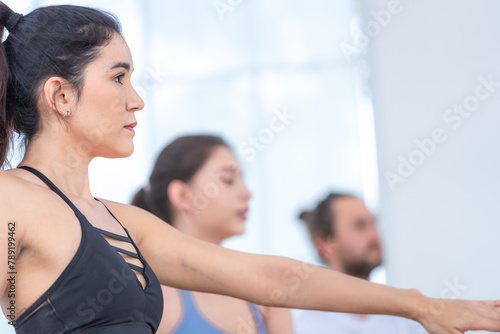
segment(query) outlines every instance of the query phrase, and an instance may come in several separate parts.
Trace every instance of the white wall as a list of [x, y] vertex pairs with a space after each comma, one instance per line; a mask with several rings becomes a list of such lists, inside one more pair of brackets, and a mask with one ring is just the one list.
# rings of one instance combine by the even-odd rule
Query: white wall
[[[498, 39], [500, 2], [492, 0], [461, 1], [402, 0], [399, 7], [400, 13], [392, 16], [392, 20], [369, 38], [370, 48], [371, 77], [376, 125], [380, 176], [381, 219], [385, 235], [388, 283], [402, 287], [417, 287], [429, 296], [491, 299], [500, 298], [498, 254], [500, 254], [500, 225], [498, 219], [500, 152], [500, 57], [500, 44]], [[418, 166], [402, 171], [403, 177], [391, 185], [386, 178], [386, 172], [398, 174], [401, 158], [413, 160]], [[387, 10], [393, 1], [370, 0], [366, 2], [365, 11], [369, 20], [375, 20], [371, 11]], [[415, 141], [430, 138], [434, 132], [442, 143], [432, 145], [427, 142], [427, 154], [421, 154]], [[454, 104], [465, 104], [472, 111], [469, 116], [459, 118], [453, 110]], [[496, 83], [491, 92], [484, 88], [476, 88], [490, 77]]]

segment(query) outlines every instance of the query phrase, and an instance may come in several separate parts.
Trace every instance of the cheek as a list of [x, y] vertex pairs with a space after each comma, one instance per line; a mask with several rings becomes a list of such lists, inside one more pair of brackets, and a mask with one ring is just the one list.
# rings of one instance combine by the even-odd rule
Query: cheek
[[353, 253], [357, 253], [364, 250], [366, 247], [366, 243], [365, 239], [367, 239], [362, 235], [354, 233], [348, 235], [344, 238], [343, 243], [346, 247], [346, 248], [351, 250]]
[[218, 192], [217, 188], [212, 186], [212, 184], [206, 183], [205, 184], [197, 185], [191, 188], [191, 199], [190, 199], [193, 210], [201, 214], [205, 215], [212, 214], [209, 212], [217, 210], [217, 202]]
[[228, 198], [227, 189], [222, 185], [218, 183], [211, 180], [203, 180], [194, 185], [192, 189], [196, 197], [203, 199], [203, 201], [207, 203], [207, 207], [221, 207]]
[[209, 198], [207, 208], [207, 210], [212, 212], [213, 214], [219, 216], [217, 217], [221, 217], [226, 214], [228, 210], [227, 201], [223, 200], [220, 195]]
[[99, 82], [94, 83], [88, 82], [85, 87], [81, 94], [80, 101], [87, 101], [86, 105], [82, 105], [84, 109], [91, 110], [105, 114], [105, 111], [109, 110], [122, 109], [125, 99], [122, 93], [115, 87], [112, 87], [114, 83], [110, 83], [106, 82], [105, 83]]
[[233, 209], [231, 205], [231, 199], [226, 197], [223, 192], [209, 198], [208, 199], [207, 204], [205, 210], [206, 214], [221, 223], [226, 223], [229, 217], [231, 216]]

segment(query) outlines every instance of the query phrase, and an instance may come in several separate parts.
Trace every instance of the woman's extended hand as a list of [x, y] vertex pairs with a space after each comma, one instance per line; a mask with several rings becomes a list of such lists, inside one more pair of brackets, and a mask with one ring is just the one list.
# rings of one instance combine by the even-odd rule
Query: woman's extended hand
[[433, 299], [429, 298], [426, 303], [422, 304], [415, 315], [415, 319], [421, 323], [431, 334], [455, 334], [464, 333], [470, 330], [486, 330], [492, 332], [500, 332], [500, 300], [494, 301], [475, 301], [461, 300], [439, 299]]

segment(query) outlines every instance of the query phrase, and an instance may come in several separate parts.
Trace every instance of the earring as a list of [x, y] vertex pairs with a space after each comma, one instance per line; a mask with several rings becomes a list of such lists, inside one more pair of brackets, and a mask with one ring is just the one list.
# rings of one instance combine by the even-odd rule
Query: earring
[[61, 117], [63, 118], [67, 117], [71, 117], [72, 116], [72, 112], [71, 114], [70, 110], [67, 110], [63, 116]]

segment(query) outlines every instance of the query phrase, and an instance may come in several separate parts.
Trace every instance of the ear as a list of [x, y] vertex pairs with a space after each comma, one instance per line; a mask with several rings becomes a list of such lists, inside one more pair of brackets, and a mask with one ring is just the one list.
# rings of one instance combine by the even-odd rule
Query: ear
[[189, 189], [186, 183], [182, 181], [178, 180], [173, 180], [169, 185], [167, 189], [167, 195], [170, 201], [175, 209], [180, 210], [184, 212], [190, 212], [192, 209], [192, 202]]
[[51, 77], [44, 83], [41, 98], [48, 110], [57, 112], [62, 117], [67, 111], [72, 112], [72, 108], [76, 105], [76, 93], [74, 89], [66, 80], [59, 77]]
[[338, 246], [336, 241], [331, 237], [315, 237], [313, 241], [313, 242], [318, 253], [322, 258], [326, 259], [330, 259], [335, 252]]

